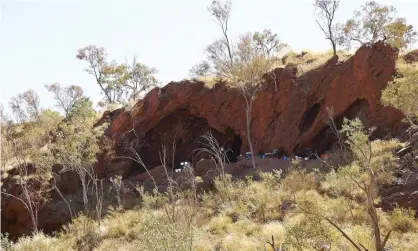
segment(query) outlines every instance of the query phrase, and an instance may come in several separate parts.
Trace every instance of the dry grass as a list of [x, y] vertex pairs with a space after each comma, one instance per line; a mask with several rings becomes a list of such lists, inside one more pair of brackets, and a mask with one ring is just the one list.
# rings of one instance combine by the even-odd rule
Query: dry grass
[[[298, 70], [298, 77], [308, 72], [316, 69], [325, 64], [329, 60], [333, 57], [333, 51], [321, 52], [323, 53], [305, 50], [306, 54], [300, 58], [301, 53], [290, 52], [283, 57], [282, 60], [278, 61], [274, 68], [279, 67], [285, 67], [289, 65], [293, 65], [297, 66]], [[343, 51], [338, 51], [337, 55], [338, 55], [340, 61], [345, 61], [353, 55]]]
[[[298, 70], [298, 77], [312, 70], [314, 70], [325, 64], [325, 63], [333, 57], [333, 51], [320, 52], [316, 52], [305, 50], [303, 51], [308, 53], [302, 57], [297, 56], [301, 54], [292, 51], [286, 54], [281, 58], [277, 59], [275, 63], [271, 66], [271, 70], [278, 68], [284, 68], [289, 65], [293, 65], [297, 66]], [[203, 76], [198, 78], [197, 80], [205, 82], [205, 84], [208, 88], [212, 88], [219, 80], [219, 78], [213, 75], [209, 75], [207, 76]], [[340, 61], [345, 61], [352, 56], [352, 55], [344, 51], [338, 51], [338, 56]]]
[[211, 88], [219, 81], [219, 78], [215, 76], [210, 75], [208, 76], [203, 76], [198, 78], [198, 80], [204, 82], [206, 87]]
[[[134, 209], [125, 211], [115, 211], [107, 215], [100, 223], [83, 216], [78, 217], [60, 233], [54, 237], [37, 234], [31, 237], [26, 237], [11, 245], [11, 250], [95, 250], [99, 251], [116, 250], [196, 250], [200, 251], [219, 250], [265, 250], [266, 243], [274, 237], [277, 247], [283, 242], [286, 250], [312, 250], [328, 243], [337, 250], [354, 250], [347, 240], [318, 215], [325, 215], [341, 226], [354, 240], [361, 243], [372, 250], [373, 246], [368, 216], [363, 206], [362, 197], [353, 190], [345, 176], [340, 175], [342, 171], [324, 175], [320, 173], [309, 173], [296, 170], [283, 178], [281, 173], [261, 173], [262, 180], [254, 181], [250, 176], [245, 180], [233, 181], [230, 176], [215, 180], [215, 190], [202, 195], [191, 211], [182, 211], [188, 202], [180, 198], [176, 204], [181, 213], [175, 219], [167, 217], [164, 205], [168, 201], [165, 194], [144, 194], [141, 205]], [[418, 221], [412, 216], [414, 212], [398, 208], [392, 213], [386, 213], [379, 210], [379, 216], [384, 233], [391, 228], [394, 232], [388, 246], [397, 251], [414, 250], [418, 242], [418, 235], [417, 231]], [[387, 154], [398, 145], [398, 141], [374, 141], [373, 147], [379, 155], [373, 157], [378, 161], [382, 158], [389, 161]], [[354, 164], [343, 168], [351, 172], [357, 172]], [[190, 225], [186, 223], [191, 213], [196, 215]], [[316, 214], [305, 213], [306, 208]]]
[[399, 56], [397, 61], [396, 63], [396, 67], [399, 71], [401, 73], [404, 75], [408, 75], [415, 74], [418, 72], [418, 62], [417, 62], [410, 64], [406, 63], [404, 59], [400, 56]]

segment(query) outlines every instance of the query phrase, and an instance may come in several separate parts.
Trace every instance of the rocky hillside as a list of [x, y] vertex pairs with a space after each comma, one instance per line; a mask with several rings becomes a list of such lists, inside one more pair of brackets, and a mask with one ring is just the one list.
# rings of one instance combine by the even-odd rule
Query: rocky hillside
[[[276, 69], [266, 77], [268, 81], [259, 94], [254, 104], [252, 116], [252, 136], [255, 152], [267, 152], [276, 148], [288, 153], [303, 155], [310, 151], [324, 152], [332, 146], [334, 139], [327, 134], [327, 127], [325, 123], [329, 117], [328, 108], [333, 108], [335, 121], [339, 124], [343, 117], [351, 118], [360, 117], [367, 127], [376, 126], [374, 137], [384, 138], [404, 135], [405, 125], [401, 122], [403, 115], [396, 109], [383, 106], [380, 101], [382, 91], [396, 74], [395, 63], [399, 52], [384, 43], [378, 43], [371, 46], [363, 46], [349, 60], [342, 62], [335, 56], [322, 66], [307, 73], [297, 74], [298, 68], [292, 65]], [[121, 109], [111, 112], [106, 112], [98, 124], [110, 122], [105, 134], [114, 141], [115, 155], [129, 157], [131, 153], [126, 151], [126, 145], [135, 148], [141, 155], [146, 165], [150, 168], [160, 165], [159, 153], [163, 144], [176, 145], [174, 154], [168, 149], [166, 162], [171, 163], [174, 155], [175, 165], [182, 161], [197, 162], [193, 151], [198, 147], [199, 137], [210, 131], [225, 147], [232, 150], [231, 160], [247, 151], [244, 98], [234, 89], [222, 82], [208, 89], [203, 82], [194, 81], [170, 82], [164, 88], [155, 88], [130, 110]], [[9, 232], [12, 238], [30, 233], [30, 221], [28, 213], [20, 202], [12, 198], [2, 200], [2, 231]], [[52, 189], [50, 202], [40, 210], [39, 228], [47, 232], [55, 231], [70, 220], [70, 216], [63, 213], [65, 206], [58, 195]], [[143, 168], [131, 160], [124, 158], [115, 158], [111, 161], [100, 155], [96, 170], [102, 176], [109, 177], [114, 174], [122, 174], [127, 180], [144, 172]], [[77, 179], [67, 172], [60, 180], [58, 186], [66, 198], [80, 198]], [[16, 195], [21, 192], [10, 181], [6, 181], [4, 188]], [[387, 191], [386, 196], [390, 197], [391, 191], [398, 193], [404, 191], [399, 187]]]
[[[328, 108], [333, 108], [335, 120], [340, 123], [343, 117], [351, 118], [360, 117], [367, 127], [377, 126], [374, 137], [382, 137], [400, 136], [404, 130], [404, 125], [401, 121], [402, 113], [393, 108], [382, 106], [380, 101], [381, 93], [396, 73], [395, 64], [398, 52], [388, 45], [378, 43], [372, 46], [363, 46], [349, 59], [341, 63], [336, 56], [320, 67], [297, 77], [298, 68], [290, 65], [285, 68], [275, 69], [271, 75], [267, 76], [268, 82], [257, 97], [252, 110], [252, 136], [255, 152], [268, 152], [274, 149], [281, 149], [289, 154], [293, 153], [303, 155], [308, 151], [324, 152], [331, 147], [334, 139], [328, 136], [325, 123], [329, 118]], [[116, 142], [117, 155], [130, 155], [123, 150], [123, 146], [131, 145], [135, 142], [141, 142], [142, 146], [140, 152], [146, 165], [152, 167], [160, 164], [158, 153], [161, 149], [161, 143], [176, 144], [175, 161], [193, 161], [193, 150], [197, 148], [197, 139], [206, 132], [211, 131], [226, 148], [232, 149], [235, 155], [244, 154], [248, 149], [246, 135], [245, 100], [236, 90], [223, 83], [218, 83], [212, 88], [207, 88], [203, 82], [184, 81], [170, 83], [164, 87], [154, 89], [130, 111], [120, 110], [105, 113], [101, 122], [108, 121], [110, 126], [106, 134]], [[127, 175], [141, 168], [131, 161], [118, 159], [110, 163], [100, 162], [96, 170], [101, 173], [109, 172]]]

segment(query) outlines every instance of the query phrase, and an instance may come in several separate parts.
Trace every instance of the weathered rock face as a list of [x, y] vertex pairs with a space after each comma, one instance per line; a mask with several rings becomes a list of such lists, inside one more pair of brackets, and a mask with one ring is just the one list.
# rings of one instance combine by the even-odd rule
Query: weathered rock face
[[[29, 211], [22, 202], [15, 197], [21, 198], [27, 203], [23, 193], [22, 187], [16, 183], [12, 177], [18, 174], [15, 168], [9, 173], [8, 177], [2, 177], [2, 189], [14, 196], [2, 195], [1, 207], [2, 211], [1, 216], [1, 231], [9, 233], [11, 239], [13, 240], [23, 235], [30, 235], [33, 229], [33, 226]], [[51, 189], [48, 195], [49, 199], [45, 204], [41, 204], [39, 208], [38, 219], [38, 229], [47, 233], [50, 233], [60, 228], [63, 224], [68, 223], [71, 219], [67, 207], [57, 192]], [[66, 172], [57, 177], [57, 186], [63, 196], [72, 201], [73, 208], [76, 209], [80, 203], [80, 199], [76, 199], [79, 194], [77, 194], [80, 184], [78, 177], [74, 172]], [[29, 164], [28, 169], [28, 173], [32, 173], [34, 166]], [[57, 166], [53, 167], [54, 172], [58, 173], [61, 167]], [[31, 186], [28, 191], [30, 193], [32, 189], [37, 189], [36, 186]], [[33, 203], [32, 207], [35, 208]]]
[[[326, 64], [297, 78], [295, 70], [279, 68], [274, 71], [275, 79], [269, 79], [255, 100], [252, 111], [252, 122], [251, 135], [256, 153], [262, 151], [270, 151], [275, 148], [282, 148], [289, 153], [303, 154], [308, 148], [320, 152], [330, 147], [333, 139], [327, 136], [325, 122], [330, 117], [327, 108], [332, 108], [337, 122], [344, 117], [352, 118], [360, 117], [367, 126], [377, 126], [375, 136], [396, 135], [401, 132], [404, 125], [400, 122], [403, 115], [395, 109], [383, 106], [380, 102], [381, 93], [395, 73], [395, 63], [398, 52], [389, 46], [382, 43], [378, 43], [372, 46], [365, 46], [359, 49], [354, 56], [345, 62], [339, 62], [337, 57], [330, 59]], [[118, 115], [108, 115], [112, 120], [106, 134], [116, 141], [116, 150], [119, 155], [129, 155], [120, 145], [132, 145], [141, 142], [143, 146], [140, 151], [144, 161], [150, 167], [160, 165], [158, 153], [161, 149], [161, 143], [165, 142], [171, 146], [172, 142], [176, 142], [175, 160], [193, 160], [193, 151], [199, 136], [208, 131], [217, 132], [221, 137], [226, 147], [234, 147], [236, 153], [247, 151], [245, 112], [245, 101], [237, 90], [220, 83], [209, 89], [201, 82], [182, 81], [178, 83], [172, 82], [162, 88], [154, 89], [130, 111], [118, 111]], [[99, 171], [121, 172], [127, 174], [140, 166], [130, 161], [122, 163], [117, 160], [111, 164], [97, 166]]]
[[[418, 209], [418, 129], [411, 127], [408, 131], [408, 144], [397, 152], [400, 167], [397, 176], [397, 181], [386, 186], [381, 191], [382, 200], [381, 204], [383, 209], [390, 210], [398, 206], [409, 208]], [[418, 216], [418, 210], [415, 215]]]
[[[292, 68], [274, 70], [275, 78], [268, 81], [259, 94], [253, 106], [251, 135], [255, 151], [270, 151], [275, 148], [283, 149], [289, 153], [303, 154], [308, 148], [321, 152], [328, 149], [333, 142], [332, 138], [328, 136], [325, 122], [328, 118], [327, 107], [333, 108], [337, 124], [344, 117], [353, 118], [359, 116], [369, 126], [377, 126], [376, 137], [397, 136], [403, 131], [402, 114], [393, 108], [383, 107], [380, 102], [381, 92], [394, 75], [397, 51], [382, 43], [378, 43], [373, 46], [360, 48], [353, 57], [345, 62], [338, 62], [338, 58], [333, 58], [321, 67], [298, 77], [296, 76], [297, 70]], [[221, 83], [209, 89], [201, 82], [184, 81], [179, 83], [173, 82], [162, 88], [154, 89], [130, 111], [122, 109], [106, 113], [98, 123], [111, 122], [105, 134], [115, 141], [115, 152], [118, 157], [110, 161], [101, 156], [95, 170], [104, 175], [121, 174], [133, 182], [149, 182], [140, 165], [125, 157], [132, 156], [126, 148], [131, 147], [137, 150], [149, 168], [160, 166], [160, 155], [162, 144], [166, 146], [166, 160], [169, 166], [185, 160], [199, 162], [195, 170], [196, 174], [202, 176], [204, 181], [203, 187], [209, 187], [212, 178], [206, 173], [210, 166], [207, 161], [198, 161], [204, 156], [196, 156], [195, 150], [199, 145], [199, 137], [210, 131], [224, 147], [232, 150], [230, 159], [248, 150], [246, 135], [245, 101], [237, 91]], [[28, 213], [21, 202], [15, 199], [2, 197], [2, 231], [10, 233], [13, 239], [31, 231], [31, 221]], [[57, 230], [70, 219], [66, 206], [58, 194], [51, 191], [51, 201], [39, 211], [39, 229], [49, 232]], [[72, 201], [71, 205], [78, 209], [82, 208], [79, 180], [75, 174], [67, 173], [62, 176], [58, 185], [64, 196]], [[415, 206], [416, 194], [412, 189], [417, 183], [410, 183], [406, 185], [392, 187], [382, 193], [394, 200], [384, 200], [387, 205], [397, 202]], [[230, 165], [227, 171], [236, 176], [252, 172], [243, 165]], [[9, 179], [2, 187], [15, 196], [20, 196], [21, 190]], [[261, 163], [267, 172], [273, 165], [276, 169], [280, 163]], [[162, 167], [150, 171], [157, 176], [165, 176]], [[396, 197], [389, 197], [396, 192]]]

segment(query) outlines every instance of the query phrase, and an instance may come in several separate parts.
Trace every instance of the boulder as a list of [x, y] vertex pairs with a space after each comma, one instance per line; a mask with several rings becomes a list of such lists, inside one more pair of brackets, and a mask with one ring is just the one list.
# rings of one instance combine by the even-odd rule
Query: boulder
[[404, 59], [406, 63], [411, 64], [417, 62], [418, 62], [418, 49], [414, 50], [404, 55], [403, 58]]

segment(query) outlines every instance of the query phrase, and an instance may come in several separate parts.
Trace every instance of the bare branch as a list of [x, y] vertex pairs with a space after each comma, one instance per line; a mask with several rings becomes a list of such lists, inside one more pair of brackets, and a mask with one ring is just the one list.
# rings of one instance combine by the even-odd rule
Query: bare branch
[[325, 218], [326, 222], [327, 221], [343, 235], [343, 237], [347, 239], [358, 251], [362, 251], [360, 247], [345, 233], [346, 232], [341, 229], [341, 228], [328, 218]]

